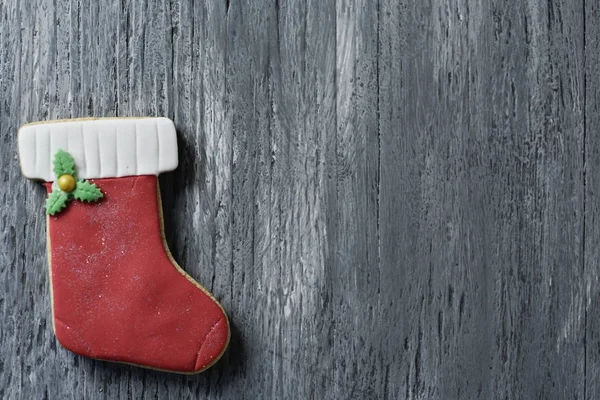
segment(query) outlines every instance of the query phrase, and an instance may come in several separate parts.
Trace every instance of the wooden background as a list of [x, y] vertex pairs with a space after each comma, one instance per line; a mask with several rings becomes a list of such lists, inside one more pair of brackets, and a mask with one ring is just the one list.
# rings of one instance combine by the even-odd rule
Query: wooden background
[[[0, 0], [0, 259], [0, 398], [5, 399], [539, 399], [600, 399], [600, 207], [600, 89], [600, 4], [594, 0], [108, 0]], [[80, 358], [57, 346], [51, 327], [43, 213], [44, 189], [20, 176], [16, 147], [17, 127], [26, 122], [72, 117], [165, 115], [176, 122], [181, 150], [179, 170], [161, 177], [168, 241], [177, 260], [195, 278], [208, 287], [228, 310], [234, 329], [230, 349], [215, 367], [200, 376], [180, 376]]]

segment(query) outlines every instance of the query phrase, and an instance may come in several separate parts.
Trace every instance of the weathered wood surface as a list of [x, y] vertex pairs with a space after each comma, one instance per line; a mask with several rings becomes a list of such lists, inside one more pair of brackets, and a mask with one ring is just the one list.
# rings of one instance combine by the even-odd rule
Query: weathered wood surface
[[[600, 208], [600, 66], [600, 10], [596, 1], [547, 0], [346, 0], [147, 0], [0, 0], [0, 348], [0, 399], [165, 399], [170, 398], [245, 399], [598, 399], [600, 395]], [[176, 121], [182, 154], [178, 171], [161, 177], [168, 240], [175, 258], [222, 302], [234, 324], [230, 350], [214, 368], [198, 376], [180, 376], [80, 358], [57, 346], [51, 330], [43, 212], [44, 190], [20, 175], [16, 150], [16, 129], [25, 122], [69, 117], [164, 115]]]

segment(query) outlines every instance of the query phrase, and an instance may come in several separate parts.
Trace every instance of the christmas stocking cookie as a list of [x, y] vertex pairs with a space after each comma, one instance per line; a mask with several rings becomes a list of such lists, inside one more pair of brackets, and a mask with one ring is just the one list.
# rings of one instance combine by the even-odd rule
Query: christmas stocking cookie
[[27, 178], [43, 180], [48, 192], [45, 207], [47, 218], [47, 244], [50, 275], [54, 332], [59, 342], [66, 348], [78, 354], [98, 359], [132, 364], [171, 372], [194, 373], [201, 372], [216, 362], [226, 349], [230, 336], [228, 319], [219, 303], [201, 286], [182, 270], [170, 254], [164, 237], [161, 201], [157, 178], [158, 173], [174, 170], [178, 163], [176, 133], [172, 122], [165, 118], [124, 118], [75, 120], [25, 125], [20, 129], [18, 142], [22, 172]]

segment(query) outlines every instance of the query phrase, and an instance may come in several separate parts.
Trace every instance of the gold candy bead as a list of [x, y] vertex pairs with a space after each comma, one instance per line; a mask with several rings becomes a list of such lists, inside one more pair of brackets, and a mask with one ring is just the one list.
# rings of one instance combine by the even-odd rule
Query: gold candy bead
[[66, 174], [59, 177], [57, 183], [58, 187], [64, 192], [70, 193], [71, 192], [75, 189], [76, 185], [76, 183], [75, 178], [71, 175]]

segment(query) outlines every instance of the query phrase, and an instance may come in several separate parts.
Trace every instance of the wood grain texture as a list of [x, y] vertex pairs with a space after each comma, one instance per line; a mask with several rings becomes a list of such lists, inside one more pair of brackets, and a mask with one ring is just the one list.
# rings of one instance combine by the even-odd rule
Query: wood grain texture
[[[221, 399], [596, 399], [600, 394], [600, 322], [598, 198], [600, 58], [599, 6], [594, 1], [426, 0], [232, 0], [204, 1], [182, 0], [0, 0], [0, 201], [0, 399], [141, 399], [194, 398]], [[16, 131], [22, 123], [75, 116], [168, 116], [176, 123], [181, 156], [178, 171], [160, 176], [169, 246], [184, 269], [216, 295], [229, 313], [233, 329], [230, 349], [216, 366], [199, 376], [181, 376], [81, 358], [58, 346], [51, 330], [42, 187], [21, 177], [16, 154]]]
[[587, 1], [585, 11], [585, 23], [586, 28], [585, 43], [586, 50], [584, 59], [586, 99], [585, 105], [584, 180], [585, 184], [584, 223], [584, 265], [586, 298], [585, 296], [586, 356], [586, 400], [600, 397], [600, 342], [600, 287], [600, 228], [598, 224], [600, 217], [600, 139], [599, 135], [600, 113], [600, 30], [596, 22], [600, 16], [600, 8], [598, 3]]

